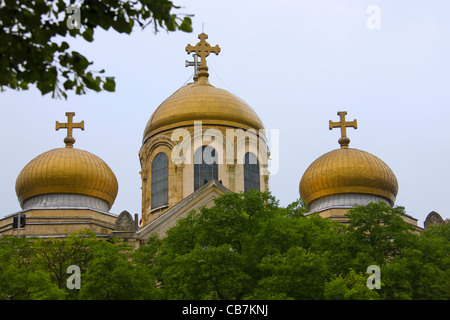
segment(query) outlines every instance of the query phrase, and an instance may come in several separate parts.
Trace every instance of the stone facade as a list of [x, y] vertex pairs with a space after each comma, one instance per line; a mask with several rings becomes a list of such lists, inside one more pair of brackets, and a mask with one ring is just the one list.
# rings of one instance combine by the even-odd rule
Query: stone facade
[[[255, 135], [233, 127], [221, 126], [203, 126], [199, 129], [193, 126], [188, 126], [181, 129], [170, 130], [159, 134], [144, 142], [139, 154], [141, 166], [142, 190], [142, 220], [140, 225], [144, 226], [156, 219], [185, 198], [194, 192], [194, 153], [199, 147], [207, 145], [213, 146], [218, 154], [219, 163], [218, 168], [218, 178], [225, 187], [234, 192], [244, 191], [244, 180], [243, 159], [245, 152], [252, 152], [257, 156], [260, 167], [260, 174], [267, 173], [268, 154], [265, 136]], [[168, 204], [158, 208], [151, 209], [151, 168], [154, 157], [161, 152], [165, 153], [169, 160], [168, 175]], [[268, 175], [260, 175], [260, 191], [268, 190]], [[208, 137], [214, 134], [213, 143]], [[242, 134], [247, 135], [247, 140], [242, 139]], [[239, 137], [233, 137], [231, 133], [236, 133]], [[183, 133], [184, 137], [180, 137], [178, 133]]]
[[445, 222], [444, 220], [437, 212], [433, 211], [427, 215], [427, 216], [424, 222], [424, 228], [426, 229], [430, 227], [438, 225], [442, 225], [448, 223], [448, 218]]
[[[59, 237], [82, 230], [88, 230], [93, 232], [100, 237], [108, 237], [115, 228], [116, 215], [109, 213], [97, 211], [87, 208], [48, 208], [44, 209], [32, 209], [20, 211], [20, 214], [26, 216], [26, 226], [20, 230], [20, 235], [31, 237]], [[13, 228], [13, 218], [19, 214], [15, 213], [7, 216], [0, 220], [0, 236], [5, 235], [15, 236], [18, 232], [17, 228]]]

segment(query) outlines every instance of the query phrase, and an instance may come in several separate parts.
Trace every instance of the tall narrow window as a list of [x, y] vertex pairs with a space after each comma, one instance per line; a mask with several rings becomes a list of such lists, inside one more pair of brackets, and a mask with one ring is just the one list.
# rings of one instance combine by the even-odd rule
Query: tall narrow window
[[166, 154], [161, 152], [157, 154], [154, 158], [152, 163], [151, 180], [151, 207], [152, 209], [160, 207], [168, 204], [168, 158]]
[[201, 187], [213, 179], [218, 180], [218, 159], [217, 154], [215, 149], [210, 146], [204, 146], [196, 150], [194, 154], [194, 191], [198, 190]]
[[259, 163], [257, 158], [254, 154], [249, 152], [245, 154], [244, 169], [244, 191], [246, 191], [250, 189], [253, 189], [260, 190], [260, 180]]

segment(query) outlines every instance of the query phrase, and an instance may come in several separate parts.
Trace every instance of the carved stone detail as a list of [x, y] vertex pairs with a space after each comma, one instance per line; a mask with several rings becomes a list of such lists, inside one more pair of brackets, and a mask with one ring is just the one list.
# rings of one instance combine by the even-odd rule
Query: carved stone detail
[[136, 231], [136, 225], [130, 213], [126, 211], [123, 211], [119, 216], [116, 221], [115, 224], [115, 230], [118, 231], [127, 231], [131, 232]]
[[427, 216], [424, 222], [424, 225], [425, 229], [426, 229], [431, 226], [440, 225], [444, 224], [444, 220], [443, 219], [437, 212], [433, 211], [427, 215]]

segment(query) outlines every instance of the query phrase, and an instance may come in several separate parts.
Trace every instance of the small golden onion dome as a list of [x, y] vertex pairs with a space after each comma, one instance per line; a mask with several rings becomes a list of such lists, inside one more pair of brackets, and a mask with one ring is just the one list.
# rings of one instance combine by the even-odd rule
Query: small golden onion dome
[[238, 97], [225, 90], [212, 86], [209, 82], [207, 76], [200, 76], [198, 80], [179, 89], [163, 102], [154, 112], [147, 124], [144, 131], [144, 142], [154, 135], [164, 131], [181, 127], [194, 125], [194, 121], [201, 121], [202, 125], [220, 125], [229, 126], [246, 130], [250, 129], [259, 130], [264, 128], [263, 124], [258, 116], [255, 112], [248, 104]]
[[305, 172], [300, 183], [300, 195], [308, 205], [315, 200], [332, 195], [353, 193], [375, 195], [383, 197], [389, 200], [393, 206], [398, 190], [398, 182], [392, 170], [379, 158], [367, 152], [351, 148], [341, 148], [324, 154], [312, 163]]
[[25, 200], [37, 195], [62, 193], [69, 194], [80, 194], [99, 198], [107, 202], [111, 208], [114, 202], [118, 192], [118, 183], [114, 174], [107, 164], [100, 158], [86, 151], [78, 149], [65, 147], [67, 148], [59, 148], [48, 151], [36, 157], [26, 165], [19, 175], [16, 181], [16, 193], [22, 207]]

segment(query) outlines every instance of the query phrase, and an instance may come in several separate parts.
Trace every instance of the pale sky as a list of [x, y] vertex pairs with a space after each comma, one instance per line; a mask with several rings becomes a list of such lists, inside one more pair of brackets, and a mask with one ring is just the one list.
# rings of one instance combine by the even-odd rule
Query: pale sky
[[338, 148], [339, 130], [328, 130], [328, 120], [338, 121], [337, 111], [348, 111], [347, 120], [358, 119], [358, 129], [347, 129], [351, 147], [370, 152], [384, 161], [394, 172], [400, 185], [396, 205], [404, 206], [408, 214], [418, 219], [421, 227], [428, 213], [434, 210], [445, 219], [450, 217], [448, 196], [450, 176], [450, 60], [450, 2], [446, 0], [413, 1], [370, 0], [244, 0], [174, 0], [174, 4], [182, 6], [176, 13], [193, 13], [193, 33], [168, 33], [164, 31], [154, 34], [152, 29], [136, 30], [130, 36], [100, 30], [94, 34], [94, 42], [71, 41], [71, 49], [78, 51], [94, 62], [93, 70], [105, 69], [108, 76], [116, 76], [116, 92], [89, 93], [83, 96], [69, 95], [67, 100], [52, 99], [50, 95], [44, 96], [35, 88], [20, 92], [8, 90], [0, 94], [0, 118], [2, 155], [0, 159], [0, 218], [20, 210], [15, 191], [15, 181], [23, 167], [35, 157], [51, 149], [64, 146], [65, 130], [55, 131], [55, 121], [66, 122], [65, 112], [76, 112], [75, 121], [85, 120], [85, 131], [74, 130], [75, 148], [87, 150], [103, 159], [113, 170], [119, 182], [119, 193], [111, 212], [118, 214], [124, 210], [141, 215], [141, 181], [138, 155], [145, 126], [153, 112], [165, 99], [191, 79], [193, 68], [185, 68], [185, 60], [193, 58], [185, 52], [186, 45], [198, 43], [197, 35], [203, 31], [209, 35], [208, 43], [222, 47], [219, 55], [210, 55], [208, 61], [211, 84], [236, 94], [254, 109], [268, 130], [279, 130], [279, 155], [279, 170], [270, 176], [269, 188], [283, 207], [299, 198], [299, 182], [307, 167], [322, 154]]

